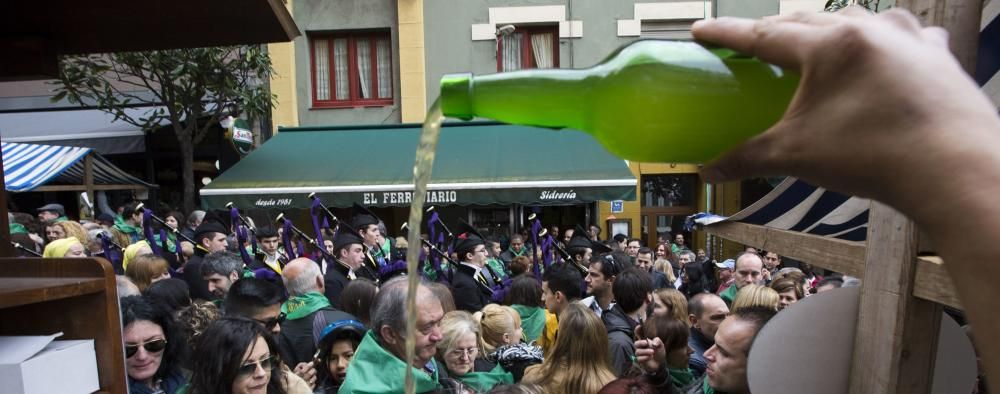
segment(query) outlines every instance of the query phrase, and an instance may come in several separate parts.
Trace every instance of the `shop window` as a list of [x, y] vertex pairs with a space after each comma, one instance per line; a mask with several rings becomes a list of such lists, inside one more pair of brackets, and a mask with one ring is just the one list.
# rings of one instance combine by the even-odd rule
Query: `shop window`
[[499, 37], [497, 45], [497, 70], [501, 72], [537, 68], [559, 68], [558, 24], [549, 26], [517, 26], [513, 32], [503, 34]]
[[392, 45], [389, 30], [377, 31], [353, 32], [310, 35], [312, 91], [312, 105], [319, 108], [393, 105]]
[[696, 197], [697, 175], [691, 174], [670, 174], [668, 175], [644, 175], [640, 178], [642, 183], [641, 190], [641, 203], [642, 207], [675, 207], [694, 206], [697, 204]]

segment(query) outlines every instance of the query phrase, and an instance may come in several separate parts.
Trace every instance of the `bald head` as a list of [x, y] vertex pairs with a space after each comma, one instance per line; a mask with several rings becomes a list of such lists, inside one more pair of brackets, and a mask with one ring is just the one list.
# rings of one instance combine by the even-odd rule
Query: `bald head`
[[738, 256], [735, 263], [734, 282], [738, 289], [750, 284], [762, 284], [762, 278], [763, 262], [760, 256], [754, 253], [745, 252]]
[[290, 296], [298, 296], [313, 292], [323, 293], [324, 280], [318, 264], [312, 260], [307, 258], [297, 258], [286, 264], [282, 271], [282, 279]]

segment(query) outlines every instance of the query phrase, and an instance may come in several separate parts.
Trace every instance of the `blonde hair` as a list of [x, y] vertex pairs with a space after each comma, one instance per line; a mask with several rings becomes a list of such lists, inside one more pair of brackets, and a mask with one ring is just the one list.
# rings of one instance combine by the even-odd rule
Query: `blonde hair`
[[610, 363], [610, 354], [607, 331], [602, 321], [593, 311], [579, 303], [570, 303], [560, 315], [558, 333], [554, 345], [542, 364], [530, 367], [526, 371], [523, 383], [534, 383], [543, 387], [550, 393], [595, 393], [616, 378]]
[[674, 274], [673, 268], [669, 260], [665, 259], [659, 259], [655, 261], [653, 266], [654, 270], [664, 273], [668, 280], [670, 285], [671, 284], [676, 281], [677, 277]]
[[505, 344], [504, 335], [510, 335], [520, 328], [520, 316], [514, 309], [508, 306], [502, 306], [495, 304], [488, 304], [480, 311], [473, 314], [473, 319], [479, 323], [480, 327], [479, 347], [484, 356], [491, 354], [498, 347]]
[[453, 350], [460, 337], [469, 333], [475, 334], [477, 345], [480, 341], [480, 329], [478, 324], [471, 314], [465, 311], [460, 310], [457, 310], [446, 313], [441, 320], [442, 339], [437, 345], [437, 354], [440, 360], [444, 361], [444, 355], [449, 351]]
[[682, 322], [686, 325], [690, 325], [688, 315], [687, 300], [683, 293], [673, 288], [665, 288], [656, 291], [654, 294], [667, 308], [669, 317]]
[[125, 275], [131, 279], [141, 292], [145, 292], [151, 283], [153, 278], [159, 277], [168, 272], [169, 265], [167, 261], [161, 257], [151, 254], [143, 254], [132, 258], [130, 263], [125, 269]]
[[768, 308], [776, 311], [779, 303], [779, 295], [775, 290], [765, 286], [752, 284], [746, 286], [739, 290], [733, 302], [731, 310], [732, 313], [744, 308], [758, 306]]
[[80, 223], [73, 221], [54, 222], [51, 226], [58, 226], [63, 229], [67, 237], [73, 237], [77, 239], [81, 244], [85, 244], [88, 240], [87, 232]]

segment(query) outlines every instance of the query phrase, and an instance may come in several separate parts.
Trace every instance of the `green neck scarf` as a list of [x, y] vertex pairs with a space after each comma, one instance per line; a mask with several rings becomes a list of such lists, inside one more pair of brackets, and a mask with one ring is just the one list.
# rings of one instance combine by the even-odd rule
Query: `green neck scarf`
[[545, 327], [546, 320], [546, 316], [544, 308], [515, 304], [510, 306], [517, 311], [521, 317], [522, 323], [523, 334], [525, 338], [525, 342], [529, 343], [538, 339], [541, 335]]
[[23, 234], [28, 234], [28, 231], [26, 227], [19, 223], [18, 223], [13, 222], [9, 223], [9, 232], [11, 235], [20, 233]]
[[290, 298], [281, 306], [281, 311], [286, 314], [287, 320], [296, 320], [305, 317], [322, 308], [331, 306], [330, 302], [322, 293], [316, 292], [311, 292], [304, 295], [296, 296]]
[[133, 226], [125, 222], [124, 218], [120, 216], [115, 216], [115, 223], [113, 227], [123, 233], [130, 234], [136, 233], [141, 234], [143, 230], [139, 227]]
[[400, 393], [404, 392], [404, 378], [407, 368], [412, 368], [415, 385], [415, 392], [422, 393], [438, 390], [442, 387], [438, 382], [438, 368], [444, 368], [432, 361], [435, 371], [430, 373], [423, 369], [414, 368], [384, 349], [375, 338], [373, 331], [369, 330], [358, 347], [352, 359], [345, 379], [339, 390], [340, 393], [367, 394]]
[[517, 257], [521, 256], [527, 253], [528, 253], [528, 249], [526, 246], [522, 246], [519, 251], [516, 251], [510, 248], [508, 250], [514, 254], [516, 258]]
[[672, 368], [668, 368], [668, 371], [672, 385], [676, 388], [680, 389], [690, 384], [694, 379], [692, 371], [688, 368], [678, 369]]
[[495, 386], [502, 384], [513, 384], [514, 380], [512, 374], [503, 369], [499, 364], [495, 368], [486, 372], [470, 372], [461, 376], [457, 376], [457, 379], [471, 387], [477, 392], [488, 392]]

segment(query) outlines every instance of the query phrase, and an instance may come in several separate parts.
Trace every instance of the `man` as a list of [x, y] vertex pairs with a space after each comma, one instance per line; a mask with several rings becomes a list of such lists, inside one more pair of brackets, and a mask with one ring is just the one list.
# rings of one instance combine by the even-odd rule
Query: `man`
[[484, 241], [477, 231], [465, 222], [461, 220], [457, 229], [462, 233], [455, 249], [460, 261], [452, 279], [452, 291], [457, 309], [473, 313], [480, 310], [489, 303], [493, 293], [493, 286], [497, 284], [493, 281], [486, 265], [488, 252]]
[[628, 240], [625, 250], [626, 254], [627, 254], [634, 259], [638, 253], [639, 249], [642, 247], [640, 239], [633, 239]]
[[763, 253], [762, 259], [764, 266], [764, 270], [762, 271], [763, 279], [766, 284], [770, 283], [772, 279], [774, 274], [776, 274], [782, 262], [781, 257], [773, 252], [767, 251]]
[[226, 250], [228, 245], [227, 240], [228, 231], [226, 227], [217, 221], [213, 220], [207, 220], [202, 222], [195, 231], [193, 239], [196, 243], [193, 254], [183, 268], [183, 278], [188, 285], [192, 299], [209, 300], [213, 298], [203, 277], [201, 270], [202, 260], [207, 254]]
[[678, 232], [674, 237], [673, 242], [671, 246], [672, 253], [677, 254], [685, 250], [689, 250], [685, 243], [685, 238], [682, 233]]
[[216, 299], [220, 300], [224, 299], [233, 283], [240, 279], [243, 273], [244, 264], [240, 256], [234, 253], [226, 251], [217, 251], [209, 254], [205, 256], [201, 263], [201, 273], [207, 285], [208, 290]]
[[201, 225], [206, 215], [206, 212], [201, 210], [195, 210], [190, 213], [187, 218], [184, 226], [181, 230], [182, 234], [193, 240], [197, 227]]
[[616, 234], [613, 238], [612, 248], [616, 250], [626, 252], [628, 238], [625, 234]]
[[[680, 391], [686, 394], [730, 393], [739, 394], [749, 393], [747, 374], [747, 361], [753, 343], [760, 330], [776, 313], [773, 309], [759, 306], [755, 306], [739, 310], [722, 322], [715, 337], [715, 344], [705, 354], [709, 364], [705, 374]], [[666, 356], [661, 349], [663, 345], [659, 338], [649, 340], [641, 340], [636, 342], [637, 361], [646, 369], [653, 372], [648, 378], [652, 384], [670, 384], [670, 375], [665, 367]]]
[[672, 286], [663, 272], [660, 272], [653, 269], [653, 249], [646, 247], [642, 247], [637, 250], [635, 257], [635, 266], [639, 269], [649, 274], [652, 281], [652, 285], [654, 289], [660, 289], [670, 287]]
[[688, 304], [690, 332], [688, 343], [693, 352], [689, 357], [689, 367], [696, 378], [703, 374], [707, 366], [707, 362], [704, 357], [704, 352], [714, 345], [714, 338], [719, 326], [729, 313], [729, 309], [726, 303], [717, 295], [710, 293], [700, 293], [691, 298]]
[[685, 267], [693, 262], [692, 259], [693, 254], [689, 251], [683, 251], [678, 254], [676, 254], [677, 258], [677, 267], [678, 269], [675, 274], [676, 278], [677, 278], [674, 284], [674, 288], [679, 288], [682, 283], [682, 277], [681, 273], [684, 272]]
[[718, 288], [713, 291], [714, 293], [719, 294], [725, 292], [728, 288], [732, 286], [734, 282], [733, 277], [733, 273], [735, 269], [735, 260], [731, 259], [727, 259], [720, 263], [714, 263], [718, 270], [719, 284]]
[[143, 214], [139, 209], [140, 202], [134, 201], [124, 205], [121, 215], [115, 218], [115, 223], [111, 230], [112, 236], [121, 243], [127, 239], [129, 244], [137, 242], [145, 238], [142, 230]]
[[347, 231], [340, 231], [334, 239], [333, 254], [336, 258], [335, 263], [328, 265], [324, 278], [325, 295], [334, 308], [341, 308], [340, 294], [350, 281], [358, 278], [357, 271], [366, 270], [363, 240], [357, 234]]
[[539, 340], [539, 344], [547, 354], [554, 343], [558, 325], [558, 316], [570, 303], [578, 301], [581, 297], [582, 291], [581, 286], [582, 278], [577, 267], [563, 263], [551, 265], [542, 275], [542, 293], [541, 300], [547, 311], [552, 314], [551, 318], [547, 317], [546, 326]]
[[526, 256], [531, 257], [531, 251], [525, 246], [524, 237], [518, 233], [511, 236], [508, 249], [504, 251], [500, 254], [500, 258], [504, 263], [504, 264], [509, 266], [510, 262], [515, 258], [519, 256]]
[[611, 290], [617, 276], [625, 267], [620, 263], [617, 263], [612, 255], [605, 255], [593, 259], [588, 268], [588, 273], [584, 279], [587, 297], [580, 301], [584, 305], [595, 312], [599, 318], [613, 306], [615, 297]]
[[52, 203], [51, 204], [47, 204], [37, 209], [37, 216], [39, 221], [43, 223], [64, 221], [68, 220], [65, 215], [65, 209], [62, 204]]
[[378, 279], [377, 274], [380, 268], [385, 265], [389, 256], [383, 254], [379, 239], [380, 233], [378, 227], [380, 220], [376, 215], [366, 208], [356, 203], [353, 205], [352, 222], [353, 228], [363, 241], [365, 256], [364, 263], [370, 270], [355, 272], [358, 274], [366, 273], [374, 276], [367, 278], [378, 283]]
[[719, 295], [726, 301], [727, 305], [731, 305], [738, 291], [745, 286], [751, 284], [761, 284], [763, 280], [762, 273], [763, 267], [763, 263], [758, 253], [744, 252], [735, 259], [734, 284]]
[[588, 235], [592, 241], [596, 242], [600, 242], [600, 239], [601, 229], [599, 226], [595, 225], [590, 225]]
[[634, 343], [636, 338], [634, 336], [635, 330], [647, 317], [647, 307], [652, 304], [652, 282], [647, 272], [636, 268], [632, 268], [624, 271], [618, 275], [612, 287], [613, 294], [616, 304], [601, 316], [608, 333], [608, 338], [612, 364], [617, 376], [622, 376], [631, 368], [635, 351]]
[[567, 248], [569, 244], [569, 243], [573, 237], [575, 230], [575, 229], [571, 227], [572, 228], [567, 228], [563, 234], [562, 238], [561, 238], [559, 243], [563, 248]]
[[[280, 346], [282, 329], [281, 325], [287, 317], [281, 310], [283, 297], [281, 287], [265, 280], [249, 277], [234, 282], [226, 296], [222, 311], [223, 315], [229, 317], [239, 317], [254, 320], [263, 325], [274, 337], [279, 344], [282, 360], [291, 360], [291, 355], [286, 353], [284, 348]], [[294, 371], [295, 378], [285, 373], [286, 378], [294, 379], [299, 378], [311, 387], [315, 385], [316, 377], [316, 372], [311, 362], [295, 365]], [[288, 368], [283, 362], [281, 368]], [[288, 386], [295, 386], [289, 382]]]
[[841, 277], [827, 277], [818, 283], [815, 289], [817, 294], [828, 291], [843, 287], [844, 281]]
[[316, 314], [323, 310], [332, 310], [331, 305], [324, 293], [324, 278], [316, 262], [308, 258], [297, 258], [288, 263], [282, 273], [282, 280], [290, 298], [281, 307], [281, 311], [286, 317], [281, 333], [281, 345], [286, 347], [285, 353], [292, 358], [285, 360], [291, 365], [297, 365], [301, 363], [311, 362], [316, 351], [313, 334], [313, 322]]
[[[371, 328], [355, 351], [340, 391], [347, 393], [404, 393], [404, 378], [407, 368], [412, 368], [416, 393], [422, 393], [441, 390], [440, 380], [447, 377], [445, 368], [434, 360], [438, 344], [442, 339], [441, 321], [444, 314], [440, 300], [423, 284], [419, 285], [416, 296], [417, 315], [413, 317], [408, 316], [406, 305], [407, 295], [407, 281], [402, 278], [395, 278], [383, 284], [372, 305]], [[414, 333], [416, 348], [415, 359], [406, 361], [406, 323], [411, 318], [415, 320], [416, 326]]]
[[567, 244], [566, 252], [568, 253], [572, 261], [570, 262], [580, 267], [586, 267], [592, 259], [594, 242], [583, 236], [578, 235], [571, 238]]
[[282, 269], [288, 261], [286, 256], [281, 255], [279, 252], [280, 241], [276, 229], [270, 225], [265, 227], [259, 227], [256, 231], [256, 235], [258, 247], [258, 252], [254, 257], [253, 263], [248, 267], [252, 270], [256, 270], [262, 268], [268, 268], [278, 275], [282, 275]]

